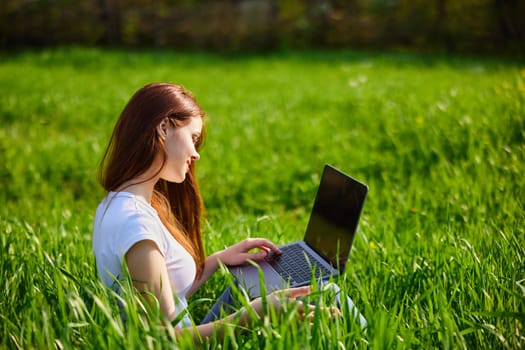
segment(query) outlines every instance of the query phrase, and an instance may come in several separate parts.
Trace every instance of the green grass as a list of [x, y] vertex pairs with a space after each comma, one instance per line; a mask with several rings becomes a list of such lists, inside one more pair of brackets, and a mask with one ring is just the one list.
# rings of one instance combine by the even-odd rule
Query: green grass
[[[248, 236], [265, 236], [279, 244], [302, 238], [323, 165], [327, 162], [369, 184], [370, 190], [346, 274], [337, 281], [369, 321], [368, 332], [362, 333], [348, 314], [340, 320], [327, 320], [319, 314], [312, 328], [302, 325], [290, 326], [293, 309], [280, 321], [270, 317], [238, 336], [228, 333], [224, 340], [212, 339], [209, 347], [266, 349], [315, 348], [521, 348], [525, 342], [525, 176], [525, 63], [492, 59], [353, 52], [309, 52], [279, 53], [263, 56], [221, 56], [200, 53], [99, 51], [94, 49], [62, 49], [0, 56], [0, 291], [0, 348], [158, 348], [177, 347], [157, 323], [144, 320], [132, 294], [123, 296], [132, 316], [127, 324], [121, 322], [114, 296], [98, 282], [90, 242], [94, 209], [104, 194], [96, 181], [96, 168], [116, 118], [133, 92], [150, 81], [180, 82], [193, 92], [207, 114], [207, 139], [199, 163], [199, 178], [208, 213], [204, 233], [207, 251], [212, 252]], [[228, 276], [220, 271], [192, 298], [192, 312], [197, 323], [228, 283]]]

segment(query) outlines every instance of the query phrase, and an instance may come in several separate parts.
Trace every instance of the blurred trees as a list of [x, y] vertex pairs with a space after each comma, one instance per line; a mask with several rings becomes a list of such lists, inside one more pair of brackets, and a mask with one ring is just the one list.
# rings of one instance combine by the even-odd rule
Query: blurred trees
[[458, 52], [525, 53], [525, 0], [265, 0], [2, 0], [0, 7], [0, 47], [6, 49], [25, 47], [73, 44], [136, 47], [169, 47], [228, 51], [247, 50], [261, 50], [278, 48], [333, 47], [412, 48]]

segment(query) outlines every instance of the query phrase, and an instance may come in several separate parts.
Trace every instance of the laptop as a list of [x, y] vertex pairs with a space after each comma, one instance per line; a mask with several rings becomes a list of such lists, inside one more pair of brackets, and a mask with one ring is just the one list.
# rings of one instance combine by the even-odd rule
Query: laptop
[[259, 268], [264, 275], [265, 288], [268, 293], [274, 290], [290, 287], [309, 285], [314, 277], [316, 281], [323, 281], [332, 276], [336, 276], [344, 272], [346, 264], [353, 242], [368, 189], [366, 185], [329, 165], [325, 165], [303, 240], [284, 245], [280, 247], [282, 254], [269, 253], [263, 261], [228, 267], [239, 283], [253, 299], [261, 295]]

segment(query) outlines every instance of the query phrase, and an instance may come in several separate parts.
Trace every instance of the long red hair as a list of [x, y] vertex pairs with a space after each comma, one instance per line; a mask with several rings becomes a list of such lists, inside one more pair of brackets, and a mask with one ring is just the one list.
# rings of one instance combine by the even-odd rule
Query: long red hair
[[[157, 127], [165, 118], [169, 118], [177, 125], [182, 125], [194, 117], [204, 118], [204, 113], [192, 95], [181, 86], [167, 83], [153, 83], [145, 86], [134, 94], [122, 112], [115, 126], [108, 145], [99, 167], [99, 181], [106, 191], [117, 191], [124, 183], [133, 179], [146, 172], [152, 165], [157, 154], [161, 154], [163, 161], [158, 171], [162, 169], [167, 158], [164, 142], [157, 132]], [[205, 255], [201, 235], [200, 221], [203, 210], [203, 205], [195, 173], [195, 166], [193, 161], [185, 180], [181, 183], [172, 183], [161, 179], [156, 183], [151, 203], [152, 207], [156, 209], [161, 220], [171, 234], [193, 257], [197, 266], [197, 277], [201, 275], [204, 267]], [[197, 152], [199, 151], [204, 135], [204, 131], [196, 145]]]

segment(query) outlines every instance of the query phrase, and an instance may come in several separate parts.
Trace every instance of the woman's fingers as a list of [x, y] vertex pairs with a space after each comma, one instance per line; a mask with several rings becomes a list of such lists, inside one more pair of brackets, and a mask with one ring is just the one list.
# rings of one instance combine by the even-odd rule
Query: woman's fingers
[[309, 286], [304, 286], [300, 287], [290, 288], [282, 290], [282, 291], [286, 297], [291, 298], [296, 298], [311, 293], [313, 289], [312, 286], [308, 285]]
[[255, 261], [264, 259], [268, 254], [266, 251], [261, 251], [259, 252], [253, 253], [251, 254], [247, 254], [250, 255], [246, 258], [248, 259], [255, 260]]
[[[268, 240], [263, 238], [247, 238], [239, 243], [227, 249], [229, 257], [236, 256], [235, 262], [239, 264], [251, 260], [257, 261], [262, 259], [267, 256], [270, 251], [274, 251], [276, 254], [280, 254], [281, 252], [277, 246], [276, 246]], [[261, 251], [250, 253], [250, 250], [258, 248]], [[232, 261], [232, 259], [227, 259], [227, 261]]]
[[[316, 308], [316, 305], [308, 304], [303, 303], [305, 302], [299, 301], [297, 303], [298, 311], [303, 314], [314, 312]], [[324, 309], [323, 307], [322, 309]]]
[[[306, 319], [313, 320], [315, 316], [315, 312], [317, 307], [316, 305], [306, 304], [306, 306], [303, 302], [299, 301], [297, 305], [299, 314], [303, 320]], [[319, 311], [326, 313], [330, 319], [336, 318], [342, 316], [341, 311], [337, 307], [333, 306], [331, 307], [319, 307]]]
[[281, 252], [279, 248], [277, 246], [267, 239], [263, 238], [249, 238], [245, 240], [244, 241], [244, 247], [245, 251], [248, 251], [252, 249], [257, 248], [264, 250], [268, 252], [271, 250], [278, 254], [282, 253]]
[[[269, 306], [274, 308], [278, 312], [282, 312], [283, 301], [295, 304], [297, 310], [298, 320], [305, 321], [306, 319], [311, 325], [316, 316], [319, 312], [325, 314], [330, 319], [334, 319], [342, 316], [341, 312], [336, 306], [323, 306], [307, 303], [301, 300], [295, 299], [298, 297], [309, 293], [313, 290], [311, 286], [304, 286], [302, 287], [290, 288], [274, 292], [268, 296]], [[260, 297], [257, 301], [259, 309], [263, 304]], [[258, 314], [260, 311], [258, 308], [257, 310]]]

